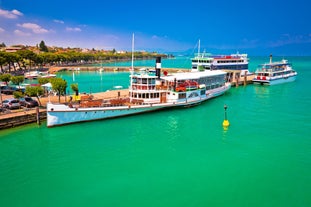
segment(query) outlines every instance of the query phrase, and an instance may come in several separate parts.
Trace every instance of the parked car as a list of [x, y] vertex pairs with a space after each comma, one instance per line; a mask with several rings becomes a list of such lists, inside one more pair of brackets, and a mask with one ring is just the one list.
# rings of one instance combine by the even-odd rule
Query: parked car
[[38, 102], [30, 97], [26, 97], [24, 98], [20, 98], [19, 103], [20, 101], [20, 105], [25, 107], [30, 108], [34, 107], [39, 106]]
[[14, 88], [7, 86], [1, 86], [1, 93], [8, 95], [12, 95], [15, 90], [14, 89]]
[[12, 99], [7, 99], [3, 101], [2, 102], [2, 107], [10, 109], [17, 109], [21, 107], [20, 103], [18, 99], [10, 98]]

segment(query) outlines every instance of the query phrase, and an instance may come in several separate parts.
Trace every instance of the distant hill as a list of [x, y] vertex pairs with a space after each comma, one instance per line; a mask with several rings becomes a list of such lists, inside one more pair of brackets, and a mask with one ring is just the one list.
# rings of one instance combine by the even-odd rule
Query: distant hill
[[[242, 53], [246, 53], [250, 56], [270, 56], [268, 55], [272, 54], [275, 56], [311, 56], [311, 41], [310, 43], [292, 44], [283, 45], [278, 47], [262, 48], [263, 47], [254, 48], [238, 49], [240, 48], [232, 49], [223, 49], [207, 48], [201, 48], [201, 52], [205, 51], [204, 50], [208, 53], [217, 54], [232, 54], [238, 52], [242, 54]], [[191, 49], [179, 52], [169, 51], [163, 51], [163, 53], [167, 53], [172, 54], [175, 56], [194, 56], [195, 53], [197, 53], [197, 49]]]

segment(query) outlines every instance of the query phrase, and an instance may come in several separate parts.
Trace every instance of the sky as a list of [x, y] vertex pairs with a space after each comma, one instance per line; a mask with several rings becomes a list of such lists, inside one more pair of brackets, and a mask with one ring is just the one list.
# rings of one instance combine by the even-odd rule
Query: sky
[[73, 47], [103, 49], [109, 50], [113, 49], [130, 51], [132, 43], [132, 34], [135, 34], [135, 50], [166, 52], [192, 53], [197, 52], [200, 39], [200, 51], [205, 51], [213, 53], [247, 53], [251, 55], [267, 55], [271, 54], [278, 55], [311, 55], [311, 0], [256, 0], [252, 1], [246, 0], [190, 0], [186, 1], [164, 0], [149, 1], [145, 0], [89, 0], [85, 1], [75, 0], [0, 0], [0, 43], [4, 42], [8, 46], [16, 44], [33, 45], [39, 44], [43, 40], [47, 46]]

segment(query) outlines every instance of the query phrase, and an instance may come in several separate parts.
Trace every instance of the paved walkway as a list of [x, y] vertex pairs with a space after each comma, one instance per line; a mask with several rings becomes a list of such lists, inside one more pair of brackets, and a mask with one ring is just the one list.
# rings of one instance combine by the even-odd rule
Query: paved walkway
[[[91, 94], [94, 96], [94, 99], [107, 99], [114, 98], [118, 97], [120, 91], [120, 97], [123, 97], [128, 96], [128, 89], [124, 89], [120, 90], [116, 90], [103, 92]], [[30, 109], [22, 108], [24, 109], [10, 110], [7, 112], [1, 112], [0, 115], [0, 120], [16, 116], [22, 116], [26, 114], [35, 114], [36, 112], [35, 108]], [[48, 97], [44, 97], [40, 98], [41, 103], [42, 107], [39, 108], [40, 112], [45, 111], [46, 111], [46, 105], [49, 101], [53, 103], [58, 103], [58, 96], [52, 96]], [[69, 96], [65, 97], [66, 96], [61, 96], [60, 102], [63, 103], [69, 101]], [[3, 100], [7, 98], [12, 98], [12, 95], [6, 95], [1, 97]]]

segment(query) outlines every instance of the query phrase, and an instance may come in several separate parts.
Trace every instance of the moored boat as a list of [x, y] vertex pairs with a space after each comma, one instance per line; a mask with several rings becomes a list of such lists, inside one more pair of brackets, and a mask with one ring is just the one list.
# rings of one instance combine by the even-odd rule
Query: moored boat
[[88, 97], [81, 99], [80, 103], [57, 104], [47, 103], [47, 126], [49, 127], [73, 123], [130, 115], [152, 111], [173, 107], [186, 107], [199, 104], [204, 101], [218, 96], [223, 94], [230, 89], [231, 85], [225, 82], [226, 73], [218, 70], [212, 71], [207, 70], [187, 72], [173, 74], [161, 73], [161, 58], [157, 57], [156, 66], [155, 70], [150, 70], [146, 68], [137, 72], [131, 71], [130, 77], [129, 96], [126, 98], [118, 98], [106, 100], [101, 99], [95, 100]]
[[39, 76], [39, 72], [37, 71], [32, 71], [24, 73], [24, 78], [27, 79], [37, 79]]
[[45, 78], [53, 78], [57, 76], [55, 74], [51, 74], [48, 72], [47, 72], [32, 71], [24, 73], [24, 78], [26, 79], [30, 79]]
[[200, 67], [206, 70], [239, 70], [244, 72], [242, 73], [248, 72], [248, 59], [247, 54], [239, 54], [239, 53], [227, 55], [212, 55], [211, 53], [207, 53], [203, 52], [204, 53], [199, 53], [195, 55], [195, 57], [191, 59], [192, 63], [192, 69], [195, 70], [200, 68], [198, 67]]
[[287, 61], [289, 60], [284, 60], [276, 62], [272, 62], [272, 55], [270, 55], [270, 62], [268, 63], [262, 64], [258, 66], [260, 67], [256, 70], [254, 80], [253, 78], [253, 83], [257, 84], [266, 85], [273, 85], [278, 84], [295, 81], [297, 74], [297, 72], [292, 68], [292, 64]]
[[204, 70], [221, 70], [227, 72], [227, 76], [226, 78], [227, 82], [231, 82], [235, 79], [237, 80], [240, 78], [247, 76], [254, 75], [248, 69], [249, 60], [247, 54], [241, 54], [239, 53], [227, 55], [214, 55], [210, 53], [206, 53], [205, 50], [202, 54], [200, 51], [200, 40], [199, 42], [198, 53], [196, 53], [194, 57], [191, 60], [192, 65], [192, 69], [193, 71]]

